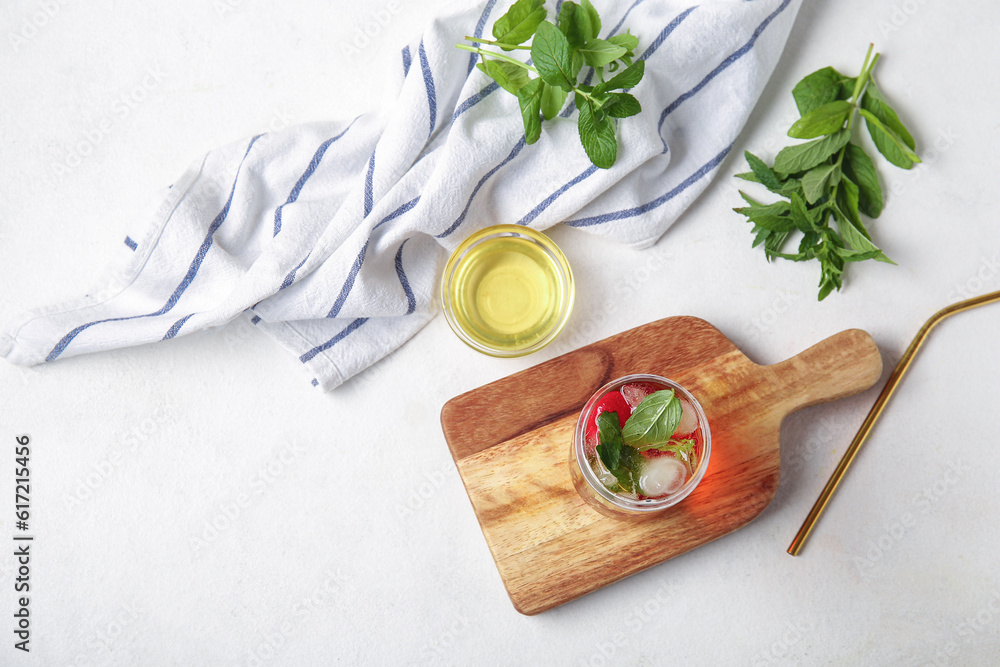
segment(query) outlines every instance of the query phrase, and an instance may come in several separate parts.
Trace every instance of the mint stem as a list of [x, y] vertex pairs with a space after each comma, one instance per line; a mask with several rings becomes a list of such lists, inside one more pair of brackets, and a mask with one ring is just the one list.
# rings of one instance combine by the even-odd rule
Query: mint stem
[[467, 35], [463, 38], [470, 42], [490, 45], [508, 49], [526, 50], [530, 50], [531, 46], [506, 44], [502, 42], [488, 40]]
[[[851, 99], [852, 103], [856, 103], [866, 83], [871, 67], [874, 67], [874, 61], [869, 68], [869, 61], [873, 48], [873, 44], [870, 44], [862, 67], [861, 72], [856, 80], [855, 87]], [[876, 54], [875, 58], [877, 62], [878, 54]]]
[[[855, 85], [850, 101], [852, 109], [848, 119], [846, 128], [850, 133], [854, 121], [858, 111], [859, 99], [865, 88], [880, 57], [880, 53], [875, 53], [874, 57], [871, 56], [874, 44], [870, 44], [863, 63], [861, 72], [857, 77]], [[842, 164], [847, 148], [846, 144], [839, 153], [836, 164], [838, 169], [842, 167]]]
[[538, 73], [535, 68], [510, 56], [504, 54], [486, 50], [464, 44], [456, 44], [456, 48], [478, 54], [484, 57], [490, 57], [506, 61], [535, 73]]

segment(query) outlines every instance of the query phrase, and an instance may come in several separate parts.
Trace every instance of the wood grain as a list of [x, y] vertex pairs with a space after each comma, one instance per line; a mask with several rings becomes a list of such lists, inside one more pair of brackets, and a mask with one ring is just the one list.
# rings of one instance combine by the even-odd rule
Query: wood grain
[[[786, 361], [769, 366], [755, 365], [713, 326], [695, 317], [676, 317], [645, 324], [453, 398], [442, 409], [441, 419], [445, 437], [505, 586], [517, 611], [535, 615], [732, 532], [758, 516], [773, 498], [780, 478], [780, 426], [783, 419], [797, 409], [856, 393], [874, 385], [881, 373], [881, 357], [869, 334], [859, 330], [844, 331]], [[696, 490], [684, 501], [662, 513], [636, 521], [604, 517], [581, 499], [572, 483], [569, 467], [573, 431], [579, 413], [589, 397], [606, 382], [630, 373], [651, 373], [670, 378], [690, 389], [704, 407], [712, 433], [712, 452], [708, 471]]]

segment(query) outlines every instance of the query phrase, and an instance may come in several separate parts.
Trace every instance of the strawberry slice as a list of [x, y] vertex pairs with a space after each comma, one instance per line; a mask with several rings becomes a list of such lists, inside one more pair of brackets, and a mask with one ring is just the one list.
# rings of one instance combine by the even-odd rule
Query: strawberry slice
[[626, 420], [631, 416], [632, 409], [619, 390], [614, 390], [606, 394], [597, 402], [592, 411], [590, 419], [587, 425], [586, 436], [588, 440], [596, 441], [598, 435], [597, 418], [602, 412], [612, 411], [617, 413], [620, 425], [624, 426]]

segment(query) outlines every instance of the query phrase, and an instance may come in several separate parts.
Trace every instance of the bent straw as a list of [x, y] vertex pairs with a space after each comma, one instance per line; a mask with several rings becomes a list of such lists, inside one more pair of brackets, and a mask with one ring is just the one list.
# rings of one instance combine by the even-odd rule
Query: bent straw
[[788, 553], [793, 556], [798, 555], [819, 518], [866, 439], [879, 416], [932, 328], [951, 315], [980, 306], [1000, 301], [1000, 290], [961, 301], [940, 310], [928, 319], [919, 331], [899, 361], [868, 414], [806, 518], [788, 549]]

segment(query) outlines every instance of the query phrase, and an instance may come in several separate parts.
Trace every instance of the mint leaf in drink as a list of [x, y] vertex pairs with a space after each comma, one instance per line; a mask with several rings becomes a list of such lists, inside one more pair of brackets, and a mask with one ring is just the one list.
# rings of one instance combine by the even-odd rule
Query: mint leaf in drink
[[647, 395], [633, 411], [622, 430], [622, 436], [626, 445], [637, 448], [669, 441], [680, 423], [682, 415], [682, 407], [680, 401], [675, 395], [673, 390], [660, 390]]
[[597, 416], [597, 422], [599, 443], [596, 448], [597, 453], [606, 469], [612, 472], [618, 468], [623, 446], [622, 433], [617, 412], [611, 411], [606, 411]]
[[629, 493], [637, 493], [639, 489], [639, 479], [645, 460], [643, 456], [633, 447], [629, 446], [623, 446], [621, 452], [621, 456], [618, 467], [612, 473], [618, 480], [620, 490]]
[[[752, 171], [736, 174], [741, 179], [759, 183], [783, 199], [766, 205], [740, 191], [749, 206], [734, 209], [752, 222], [753, 247], [762, 246], [768, 261], [778, 258], [794, 261], [818, 260], [820, 266], [819, 301], [842, 287], [845, 265], [870, 259], [891, 264], [895, 263], [875, 244], [862, 217], [877, 218], [883, 210], [884, 197], [874, 162], [864, 149], [852, 140], [853, 125], [860, 114], [878, 151], [892, 164], [907, 170], [920, 161], [911, 135], [872, 78], [879, 55], [870, 47], [858, 78], [846, 77], [828, 66], [803, 78], [791, 92], [802, 117], [789, 130], [790, 137], [813, 140], [784, 148], [776, 155], [773, 167], [748, 151], [744, 154]], [[785, 252], [785, 244], [798, 237], [797, 253]]]
[[606, 411], [597, 416], [598, 435], [599, 443], [596, 448], [597, 454], [605, 468], [616, 478], [618, 488], [611, 491], [622, 491], [628, 493], [635, 493], [638, 487], [638, 481], [644, 460], [642, 456], [635, 448], [624, 444], [622, 438], [622, 430], [620, 426], [618, 415], [615, 411]]
[[508, 51], [530, 39], [535, 32], [539, 24], [545, 19], [547, 11], [544, 7], [544, 0], [517, 0], [504, 15], [497, 19], [493, 26], [492, 33], [501, 49]]

